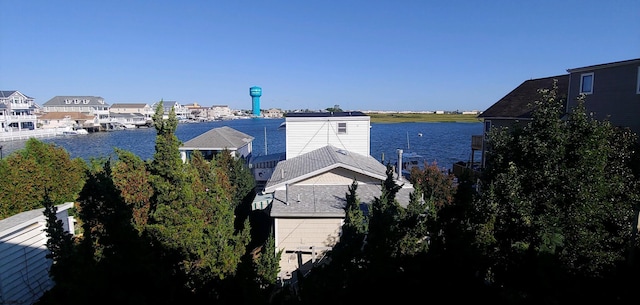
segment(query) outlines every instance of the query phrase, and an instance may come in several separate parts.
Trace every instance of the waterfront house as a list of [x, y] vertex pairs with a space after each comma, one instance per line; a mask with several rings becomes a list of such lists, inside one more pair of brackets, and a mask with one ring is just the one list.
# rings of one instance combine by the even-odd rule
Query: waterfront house
[[[34, 304], [45, 292], [53, 287], [54, 283], [49, 274], [49, 269], [52, 263], [51, 259], [47, 258], [48, 250], [45, 245], [48, 239], [46, 232], [46, 218], [43, 214], [43, 208], [20, 213], [0, 220], [0, 304]], [[74, 219], [68, 215], [68, 210], [73, 207], [73, 203], [69, 202], [57, 206], [57, 219], [62, 221], [64, 230], [73, 234], [74, 230]]]
[[9, 91], [0, 91], [0, 132], [8, 132], [28, 130], [32, 130], [37, 129], [37, 115], [40, 111], [40, 107], [34, 102], [34, 98], [28, 96], [16, 90]]
[[81, 127], [79, 126], [91, 125], [95, 125], [99, 124], [97, 117], [93, 115], [77, 112], [50, 112], [40, 115], [38, 118], [38, 122], [41, 126], [42, 129], [54, 129], [61, 128], [70, 130], [73, 129]]
[[[531, 80], [527, 80], [478, 116], [484, 123], [484, 134], [472, 137], [472, 149], [482, 149], [482, 167], [484, 167], [486, 153], [490, 149], [486, 145], [485, 135], [492, 127], [503, 126], [511, 126], [517, 124], [525, 124], [531, 120], [532, 103], [540, 98], [539, 89], [552, 89], [553, 80], [557, 80], [559, 96], [565, 101], [565, 114], [571, 111], [576, 105], [578, 96], [584, 94], [585, 98], [585, 109], [587, 113], [592, 113], [597, 120], [607, 120], [615, 126], [622, 127], [627, 127], [637, 134], [640, 134], [640, 82], [640, 59], [632, 59], [577, 68], [567, 69], [568, 74]], [[480, 136], [482, 141], [477, 141]]]
[[95, 116], [98, 121], [98, 123], [86, 121], [82, 127], [83, 128], [99, 128], [101, 123], [106, 123], [110, 121], [109, 114], [110, 105], [101, 97], [97, 96], [56, 96], [43, 104], [43, 113], [58, 112], [72, 112]]
[[227, 119], [235, 117], [228, 105], [213, 105], [208, 109], [207, 113], [207, 117], [210, 118], [218, 120], [219, 120]]
[[636, 134], [640, 134], [640, 58], [629, 60], [600, 64], [577, 68], [568, 69], [569, 75], [568, 101], [567, 112], [576, 105], [576, 98], [581, 94], [585, 94], [585, 108], [588, 113], [593, 113], [595, 118], [599, 120], [607, 120], [615, 126], [628, 127]]
[[[286, 120], [286, 159], [277, 163], [263, 190], [256, 195], [252, 208], [256, 210], [264, 209], [269, 215], [272, 221], [276, 249], [283, 251], [280, 262], [280, 272], [277, 276], [282, 280], [296, 282], [299, 274], [304, 275], [317, 265], [339, 240], [345, 216], [346, 195], [349, 187], [355, 181], [358, 185], [356, 192], [366, 214], [368, 204], [381, 195], [382, 184], [386, 178], [386, 166], [371, 156], [369, 150], [370, 117], [360, 112], [326, 113], [304, 113], [288, 114]], [[414, 190], [412, 185], [400, 175], [395, 176], [397, 185], [403, 185], [396, 198], [404, 207], [409, 201], [409, 194]]]
[[206, 160], [211, 160], [219, 153], [226, 150], [230, 152], [235, 157], [244, 159], [246, 161], [251, 157], [252, 151], [252, 145], [253, 137], [227, 126], [214, 128], [196, 137], [185, 142], [178, 148], [183, 162], [188, 162], [193, 152], [197, 150], [203, 155]]
[[286, 127], [286, 153], [287, 159], [295, 157], [328, 145], [332, 145], [338, 148], [354, 152], [363, 155], [370, 155], [370, 117], [362, 112], [356, 111], [352, 112], [323, 112], [301, 113], [288, 113], [285, 119]]
[[[555, 81], [558, 87], [559, 98], [564, 99], [566, 102], [569, 83], [569, 75], [566, 74], [549, 77], [527, 80], [522, 83], [483, 112], [476, 116], [484, 122], [483, 135], [474, 136], [472, 139], [472, 155], [475, 155], [475, 150], [480, 150], [481, 154], [480, 167], [484, 167], [487, 150], [484, 137], [492, 127], [504, 127], [523, 126], [529, 123], [532, 119], [533, 103], [541, 97], [539, 89], [552, 89]], [[454, 173], [459, 174], [459, 169], [454, 166]]]
[[198, 122], [199, 121], [207, 121], [209, 120], [208, 115], [208, 107], [204, 107], [201, 105], [197, 103], [189, 103], [191, 104], [186, 104], [185, 107], [188, 111], [188, 115], [187, 118], [194, 121]]
[[280, 109], [276, 108], [271, 108], [267, 110], [265, 110], [262, 112], [262, 116], [265, 118], [281, 118], [284, 116], [284, 112]]
[[135, 116], [141, 116], [146, 123], [150, 122], [156, 110], [149, 105], [150, 104], [144, 103], [113, 103], [109, 109], [111, 117], [115, 114], [132, 114]]
[[[167, 119], [169, 116], [170, 111], [171, 113], [171, 109], [174, 109], [176, 116], [179, 120], [186, 120], [189, 116], [189, 109], [183, 105], [182, 105], [175, 101], [162, 101], [163, 111], [163, 119]], [[156, 106], [157, 108], [158, 103], [154, 103], [152, 107], [155, 113]]]

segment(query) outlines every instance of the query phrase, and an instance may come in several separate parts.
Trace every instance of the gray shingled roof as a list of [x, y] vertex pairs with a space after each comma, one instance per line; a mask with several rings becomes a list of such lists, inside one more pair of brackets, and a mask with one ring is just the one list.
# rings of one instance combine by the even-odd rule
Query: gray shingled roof
[[225, 149], [232, 150], [232, 151], [247, 145], [253, 141], [254, 137], [241, 132], [227, 126], [212, 129], [194, 138], [183, 143], [179, 150], [214, 150], [221, 151]]
[[541, 96], [538, 89], [552, 89], [554, 80], [557, 80], [558, 92], [559, 97], [566, 99], [568, 92], [569, 74], [555, 76], [528, 80], [524, 82], [491, 106], [477, 117], [484, 119], [531, 119], [533, 110], [533, 101], [540, 100]]
[[[28, 221], [40, 217], [44, 217], [44, 208], [40, 208], [38, 209], [30, 210], [13, 215], [4, 219], [0, 220], [0, 233], [1, 233], [7, 230], [23, 224]], [[74, 206], [72, 202], [67, 202], [56, 206], [58, 214], [59, 213]], [[6, 236], [0, 236], [0, 238], [4, 238]]]
[[[16, 90], [3, 90], [5, 91], [0, 91], [0, 98], [7, 98], [16, 92], [20, 92]], [[21, 93], [19, 93], [25, 96], [27, 98], [32, 99], [34, 98], [25, 95]]]
[[[109, 106], [109, 104], [105, 102], [103, 98], [98, 96], [56, 96], [51, 99], [42, 105], [47, 107], [56, 106], [75, 106], [79, 105], [84, 106]], [[89, 100], [89, 104], [66, 104], [65, 100], [69, 99]]]
[[386, 180], [386, 166], [381, 163], [371, 156], [367, 156], [340, 149], [332, 145], [328, 145], [323, 147], [293, 158], [281, 161], [277, 164], [271, 177], [265, 186], [265, 192], [271, 192], [285, 184], [290, 184], [332, 169], [340, 167], [362, 174], [382, 180]]
[[149, 104], [147, 103], [115, 103], [110, 106], [113, 108], [143, 108]]
[[6, 98], [10, 96], [17, 91], [13, 90], [10, 90], [12, 91], [0, 91], [0, 98]]
[[[349, 191], [347, 185], [289, 185], [286, 190], [279, 190], [274, 192], [274, 198], [271, 204], [271, 209], [270, 213], [271, 217], [344, 217], [345, 213], [344, 209], [346, 202], [346, 195]], [[372, 204], [374, 199], [381, 196], [382, 184], [381, 180], [380, 185], [370, 184], [359, 184], [356, 190], [356, 195], [362, 204]], [[404, 187], [396, 194], [396, 199], [402, 206], [406, 207], [409, 203], [410, 193], [415, 190], [411, 187]]]

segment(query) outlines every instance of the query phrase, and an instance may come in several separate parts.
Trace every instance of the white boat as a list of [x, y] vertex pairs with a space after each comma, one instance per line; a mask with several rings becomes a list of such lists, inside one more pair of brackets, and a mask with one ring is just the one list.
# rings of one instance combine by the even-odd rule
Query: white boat
[[88, 134], [88, 131], [85, 129], [79, 128], [81, 129], [76, 129], [64, 131], [63, 130], [62, 135], [68, 136], [71, 135], [81, 135]]

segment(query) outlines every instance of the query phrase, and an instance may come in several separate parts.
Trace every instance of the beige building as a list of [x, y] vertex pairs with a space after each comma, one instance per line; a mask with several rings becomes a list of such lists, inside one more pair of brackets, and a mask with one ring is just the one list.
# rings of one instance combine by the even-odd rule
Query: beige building
[[143, 116], [145, 120], [151, 120], [153, 115], [154, 115], [155, 111], [149, 104], [145, 103], [115, 103], [111, 105], [109, 110], [111, 113], [120, 114], [131, 114]]
[[262, 112], [263, 117], [268, 118], [282, 118], [284, 114], [284, 112], [280, 109], [275, 108], [271, 108]]

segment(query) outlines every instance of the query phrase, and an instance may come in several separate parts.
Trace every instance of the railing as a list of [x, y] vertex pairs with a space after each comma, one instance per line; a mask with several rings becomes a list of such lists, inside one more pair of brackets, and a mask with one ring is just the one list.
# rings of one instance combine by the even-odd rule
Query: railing
[[2, 115], [0, 112], [0, 121], [19, 122], [26, 121], [30, 121], [37, 120], [37, 116], [35, 115]]
[[0, 142], [4, 141], [23, 140], [31, 138], [46, 138], [55, 137], [61, 135], [66, 128], [51, 128], [49, 129], [25, 130], [19, 131], [15, 131], [11, 130], [6, 132], [0, 132]]

